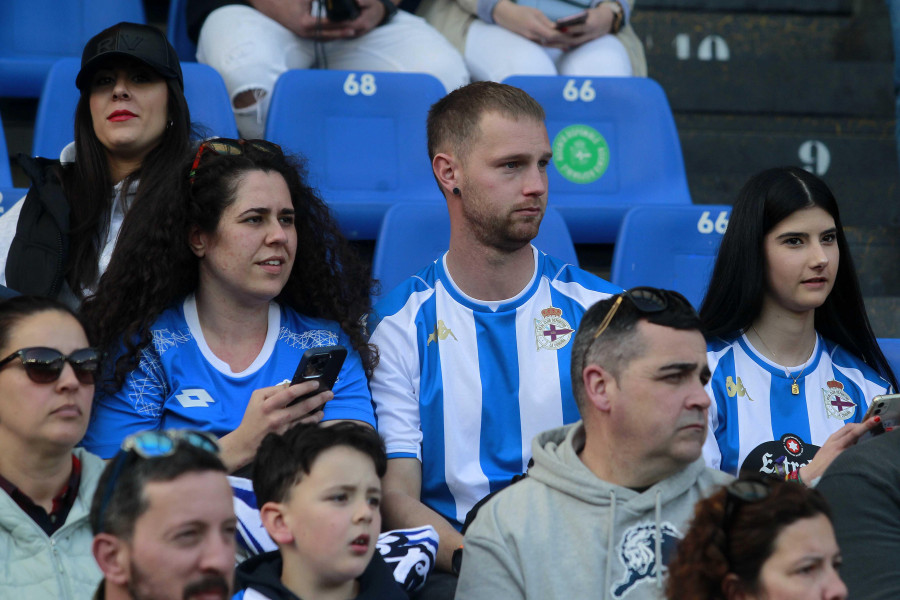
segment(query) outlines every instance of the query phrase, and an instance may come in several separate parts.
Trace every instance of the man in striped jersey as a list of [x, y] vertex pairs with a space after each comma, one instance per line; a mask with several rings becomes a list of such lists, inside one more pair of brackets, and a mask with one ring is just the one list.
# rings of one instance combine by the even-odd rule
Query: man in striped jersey
[[529, 243], [537, 234], [547, 203], [547, 171], [552, 154], [541, 106], [522, 90], [492, 82], [479, 82], [457, 89], [431, 107], [428, 120], [428, 147], [436, 180], [447, 202], [452, 230], [449, 251], [389, 293], [378, 304], [370, 321], [371, 342], [378, 346], [381, 360], [370, 382], [380, 434], [384, 437], [389, 460], [384, 483], [384, 522], [390, 528], [432, 524], [440, 534], [438, 568], [450, 571], [463, 539], [458, 531], [469, 510], [483, 497], [507, 485], [511, 477], [524, 471], [530, 457], [530, 440], [541, 431], [579, 420], [568, 374], [572, 337], [586, 308], [620, 290], [604, 280], [540, 252]]

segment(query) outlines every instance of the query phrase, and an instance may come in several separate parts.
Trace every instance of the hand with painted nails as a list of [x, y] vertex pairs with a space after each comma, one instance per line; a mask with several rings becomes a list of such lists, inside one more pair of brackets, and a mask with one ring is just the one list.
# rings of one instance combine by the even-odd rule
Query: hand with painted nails
[[856, 444], [863, 435], [881, 425], [881, 418], [876, 416], [861, 423], [852, 423], [844, 426], [829, 437], [816, 454], [812, 461], [800, 469], [800, 479], [808, 485], [812, 484], [817, 478], [821, 476], [837, 456], [846, 449]]

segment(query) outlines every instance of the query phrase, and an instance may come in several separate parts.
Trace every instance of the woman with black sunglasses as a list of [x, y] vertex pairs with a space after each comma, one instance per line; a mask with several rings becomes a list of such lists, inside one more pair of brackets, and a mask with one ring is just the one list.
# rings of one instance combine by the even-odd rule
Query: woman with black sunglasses
[[95, 380], [100, 362], [98, 352], [91, 347], [79, 319], [65, 306], [47, 298], [21, 296], [0, 302], [0, 561], [5, 576], [0, 577], [0, 597], [25, 600], [50, 598], [75, 599], [90, 598], [101, 577], [91, 552], [92, 535], [88, 519], [88, 510], [104, 465], [101, 459], [75, 446], [85, 434], [90, 415]]
[[[221, 438], [222, 460], [232, 471], [250, 463], [262, 438], [269, 432], [283, 433], [291, 424], [302, 421], [353, 420], [375, 425], [366, 374], [374, 364], [359, 317], [368, 313], [370, 282], [364, 265], [349, 248], [321, 198], [306, 183], [298, 165], [269, 141], [215, 138], [200, 145], [153, 201], [132, 208], [134, 217], [123, 226], [114, 257], [93, 298], [84, 305], [84, 316], [95, 328], [98, 344], [116, 358], [96, 399], [92, 421], [84, 441], [85, 447], [106, 458], [116, 453], [123, 438], [140, 429], [189, 428], [207, 430]], [[332, 392], [318, 390], [315, 381], [287, 386], [307, 348], [342, 345], [349, 351]]]
[[773, 168], [753, 176], [740, 191], [722, 242], [700, 315], [709, 344], [708, 361], [713, 374], [709, 386], [715, 404], [710, 409], [710, 432], [704, 452], [710, 465], [733, 474], [746, 470], [777, 474], [813, 484], [835, 456], [875, 425], [875, 421], [861, 423], [872, 398], [896, 388], [896, 381], [869, 324], [835, 198], [823, 180], [798, 167]]
[[844, 600], [848, 591], [838, 573], [842, 558], [835, 537], [827, 504], [819, 493], [798, 483], [773, 480], [739, 479], [697, 503], [690, 528], [679, 544], [677, 555], [668, 567], [667, 598], [673, 600]]

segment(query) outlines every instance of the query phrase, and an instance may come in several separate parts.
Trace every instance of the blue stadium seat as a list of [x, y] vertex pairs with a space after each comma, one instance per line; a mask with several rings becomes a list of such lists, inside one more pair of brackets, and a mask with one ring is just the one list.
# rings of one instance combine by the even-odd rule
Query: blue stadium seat
[[0, 188], [9, 188], [13, 185], [12, 181], [9, 158], [6, 143], [5, 135], [2, 123], [2, 119], [0, 119]]
[[721, 240], [731, 213], [731, 207], [726, 205], [657, 206], [644, 205], [630, 209], [624, 218], [614, 249], [611, 277], [613, 283], [626, 289], [643, 285], [676, 290], [685, 295], [695, 307], [699, 308], [706, 291]]
[[12, 187], [0, 186], [0, 215], [8, 211], [10, 207], [23, 198], [24, 198], [28, 190], [23, 188], [14, 188]]
[[167, 22], [167, 36], [170, 42], [175, 49], [181, 61], [196, 62], [196, 44], [188, 37], [186, 17], [186, 8], [187, 0], [170, 0], [168, 17]]
[[549, 172], [550, 202], [564, 217], [575, 242], [610, 243], [614, 241], [623, 218], [629, 208], [642, 204], [666, 205], [691, 203], [679, 139], [670, 107], [662, 89], [655, 81], [645, 78], [593, 78], [557, 76], [513, 76], [503, 82], [523, 89], [539, 101], [546, 111], [546, 122], [554, 156]]
[[426, 146], [425, 124], [428, 108], [446, 93], [442, 85], [435, 77], [426, 74], [324, 70], [290, 70], [281, 76], [275, 86], [267, 121], [266, 138], [308, 158], [311, 183], [318, 188], [336, 215], [344, 234], [351, 239], [375, 239], [385, 210], [399, 202], [434, 202], [443, 207], [443, 199], [434, 180]]
[[53, 64], [61, 57], [80, 57], [85, 43], [100, 31], [121, 21], [146, 23], [142, 0], [1, 0], [0, 5], [0, 97], [38, 97], [41, 93], [45, 79]]
[[[439, 203], [395, 205], [386, 211], [376, 243], [372, 266], [372, 276], [381, 281], [381, 292], [374, 300], [388, 292], [405, 279], [418, 271], [443, 254], [449, 248], [450, 232], [450, 223], [446, 205]], [[542, 222], [539, 234], [533, 243], [538, 249], [552, 256], [578, 266], [578, 261], [574, 247], [564, 220], [558, 212], [548, 207]]]
[[879, 338], [877, 341], [895, 376], [900, 377], [900, 338]]
[[[64, 147], [74, 139], [74, 115], [80, 93], [75, 85], [75, 78], [80, 68], [80, 59], [69, 58], [58, 61], [51, 69], [39, 102], [35, 125], [32, 155], [52, 158], [57, 158]], [[237, 137], [237, 129], [225, 85], [218, 73], [209, 66], [196, 63], [181, 63], [185, 84], [185, 93], [195, 126], [203, 128], [202, 134], [218, 135], [224, 137]]]

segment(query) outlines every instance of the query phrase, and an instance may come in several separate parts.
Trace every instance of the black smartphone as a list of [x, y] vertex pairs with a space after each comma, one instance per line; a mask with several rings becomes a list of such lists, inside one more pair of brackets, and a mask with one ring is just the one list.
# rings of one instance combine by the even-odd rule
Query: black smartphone
[[355, 0], [325, 0], [326, 14], [329, 21], [334, 22], [340, 22], [355, 19], [360, 13], [360, 8]]
[[312, 348], [305, 351], [299, 363], [291, 382], [292, 385], [307, 381], [315, 380], [319, 382], [319, 387], [312, 392], [299, 397], [288, 404], [290, 406], [323, 391], [331, 390], [339, 374], [347, 354], [346, 348], [339, 346], [332, 346]]
[[863, 420], [873, 417], [880, 416], [881, 422], [875, 428], [870, 430], [861, 436], [860, 441], [866, 440], [885, 432], [887, 428], [895, 428], [900, 426], [900, 394], [890, 394], [888, 395], [880, 395], [873, 398]]
[[576, 25], [580, 25], [586, 22], [588, 15], [587, 11], [584, 11], [565, 17], [560, 18], [556, 20], [556, 29], [560, 29]]

